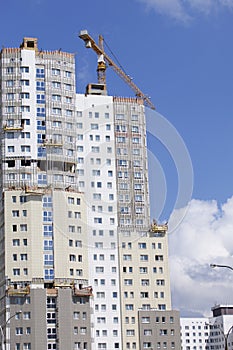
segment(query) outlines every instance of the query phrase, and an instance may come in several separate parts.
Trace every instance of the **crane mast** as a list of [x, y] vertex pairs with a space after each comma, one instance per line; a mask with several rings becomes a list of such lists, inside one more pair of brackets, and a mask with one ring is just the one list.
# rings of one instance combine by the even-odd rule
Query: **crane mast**
[[113, 69], [132, 89], [135, 93], [137, 97], [142, 98], [144, 102], [144, 104], [152, 109], [155, 109], [155, 107], [150, 100], [150, 98], [143, 93], [127, 74], [109, 57], [104, 50], [104, 44], [103, 46], [104, 39], [100, 34], [98, 46], [95, 41], [89, 34], [87, 30], [82, 30], [79, 35], [79, 36], [85, 43], [86, 48], [92, 48], [98, 56], [97, 74], [98, 78], [98, 83], [106, 85], [106, 71], [107, 65], [113, 68]]

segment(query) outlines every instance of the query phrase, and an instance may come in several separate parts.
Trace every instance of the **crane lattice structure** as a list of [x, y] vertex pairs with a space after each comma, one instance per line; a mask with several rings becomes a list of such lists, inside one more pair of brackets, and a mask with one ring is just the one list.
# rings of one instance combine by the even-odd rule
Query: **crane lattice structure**
[[103, 45], [104, 41], [103, 36], [99, 35], [99, 43], [97, 44], [93, 38], [89, 34], [87, 30], [82, 30], [79, 35], [79, 36], [85, 43], [86, 48], [92, 48], [98, 56], [98, 67], [97, 65], [98, 83], [103, 84], [106, 86], [106, 71], [107, 65], [113, 68], [114, 71], [130, 86], [135, 93], [137, 97], [142, 98], [145, 106], [152, 108], [150, 109], [155, 109], [155, 107], [148, 96], [145, 95], [132, 80], [132, 78], [128, 75], [109, 57], [104, 50], [104, 46]]

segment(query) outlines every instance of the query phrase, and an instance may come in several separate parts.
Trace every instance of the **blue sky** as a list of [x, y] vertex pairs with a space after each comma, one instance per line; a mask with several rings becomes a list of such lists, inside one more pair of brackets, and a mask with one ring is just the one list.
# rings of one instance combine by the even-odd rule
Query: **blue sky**
[[[233, 85], [232, 72], [233, 52], [232, 45], [233, 19], [233, 1], [201, 0], [185, 1], [179, 0], [169, 0], [91, 1], [67, 0], [66, 2], [50, 0], [10, 0], [6, 2], [1, 0], [0, 35], [0, 42], [2, 46], [18, 47], [24, 36], [34, 36], [39, 38], [39, 46], [43, 49], [60, 49], [77, 53], [78, 76], [77, 85], [79, 92], [83, 92], [87, 82], [96, 80], [96, 55], [85, 48], [78, 36], [80, 29], [87, 29], [96, 40], [99, 33], [103, 34], [108, 44], [116, 55], [124, 68], [144, 93], [150, 95], [158, 111], [170, 121], [181, 135], [190, 153], [194, 170], [194, 186], [193, 197], [201, 199], [216, 199], [222, 203], [232, 195], [233, 164], [229, 158], [229, 153], [233, 146], [232, 132], [233, 128]], [[133, 95], [132, 91], [109, 69], [108, 73], [108, 89], [110, 94], [125, 95]], [[173, 188], [168, 178], [168, 187], [172, 194]]]
[[[96, 81], [96, 55], [86, 49], [78, 36], [80, 30], [87, 29], [95, 39], [101, 33], [126, 71], [143, 92], [151, 96], [158, 112], [170, 122], [183, 139], [191, 158], [194, 172], [194, 183], [191, 207], [189, 223], [197, 222], [205, 207], [212, 219], [202, 224], [208, 228], [217, 217], [225, 218], [223, 212], [227, 205], [229, 210], [229, 200], [233, 194], [233, 163], [231, 157], [233, 146], [233, 48], [232, 44], [233, 22], [233, 0], [120, 0], [116, 1], [106, 0], [93, 1], [65, 0], [11, 0], [7, 1], [0, 0], [1, 5], [0, 20], [0, 45], [7, 47], [18, 47], [24, 36], [38, 37], [39, 48], [52, 50], [60, 48], [64, 51], [77, 53], [77, 92], [83, 92], [87, 83]], [[165, 219], [171, 214], [177, 195], [179, 182], [173, 160], [168, 149], [157, 140], [149, 140], [151, 148], [162, 169], [164, 176], [167, 190], [164, 210], [160, 218]], [[133, 96], [132, 91], [108, 68], [107, 79], [109, 94], [124, 96]], [[231, 251], [218, 251], [218, 255], [208, 256], [209, 260], [217, 257], [219, 263], [232, 256]], [[179, 306], [182, 296], [176, 291], [180, 288], [175, 286], [176, 293], [175, 305]], [[233, 218], [228, 215], [226, 221], [232, 229]], [[171, 257], [175, 255], [173, 248], [175, 244], [171, 238]], [[192, 279], [194, 275], [186, 271], [183, 275]], [[200, 303], [195, 310], [202, 311], [204, 306]], [[190, 247], [195, 242], [197, 235], [194, 241], [190, 241]], [[175, 276], [181, 272], [172, 271]], [[196, 234], [201, 230], [197, 225]], [[154, 193], [160, 192], [158, 187]], [[216, 236], [210, 236], [211, 241]], [[182, 306], [187, 308], [188, 303]]]

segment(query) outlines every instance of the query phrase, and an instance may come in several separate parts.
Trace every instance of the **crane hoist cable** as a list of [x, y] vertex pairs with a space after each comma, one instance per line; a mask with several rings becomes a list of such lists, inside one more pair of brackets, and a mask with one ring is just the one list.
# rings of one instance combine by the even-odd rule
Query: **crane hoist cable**
[[118, 65], [127, 76], [127, 73], [121, 64], [119, 60], [115, 54], [113, 52], [107, 43], [105, 39], [103, 39], [105, 45], [111, 54], [115, 59]]
[[98, 73], [98, 83], [106, 85], [106, 72], [107, 64], [128, 84], [135, 93], [137, 97], [141, 98], [144, 102], [144, 105], [149, 107], [154, 110], [155, 108], [149, 97], [142, 92], [138, 87], [132, 80], [130, 76], [126, 74], [124, 70], [116, 64], [104, 50], [104, 40], [103, 36], [99, 35], [99, 43], [97, 44], [93, 38], [89, 34], [87, 30], [82, 30], [79, 35], [79, 36], [85, 43], [86, 48], [92, 48], [98, 56], [97, 75]]

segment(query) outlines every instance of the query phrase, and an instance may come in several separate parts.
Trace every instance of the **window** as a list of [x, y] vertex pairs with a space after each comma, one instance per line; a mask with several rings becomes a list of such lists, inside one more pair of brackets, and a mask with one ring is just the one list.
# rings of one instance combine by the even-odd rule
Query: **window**
[[141, 281], [141, 285], [144, 286], [149, 286], [149, 279], [142, 279]]
[[[138, 115], [136, 114], [132, 114], [131, 119], [133, 121], [138, 121]], [[135, 109], [134, 110], [135, 112]]]
[[138, 202], [142, 202], [143, 198], [143, 196], [141, 195], [135, 195], [135, 201]]
[[124, 281], [124, 285], [133, 285], [133, 280], [131, 279], [125, 279]]
[[52, 96], [52, 100], [55, 101], [59, 101], [60, 103], [61, 99], [61, 95], [53, 94]]
[[30, 112], [30, 106], [21, 106], [20, 109], [21, 112]]
[[52, 75], [59, 76], [60, 74], [60, 69], [52, 68]]
[[155, 261], [163, 261], [163, 255], [155, 255]]
[[22, 335], [23, 333], [23, 327], [16, 327], [15, 332], [16, 335]]
[[141, 249], [146, 249], [146, 243], [138, 243], [138, 248]]
[[29, 67], [27, 66], [21, 66], [20, 68], [20, 72], [23, 73], [29, 73]]
[[71, 262], [75, 262], [76, 260], [76, 256], [74, 254], [70, 254], [70, 260]]
[[100, 266], [98, 267], [97, 265], [96, 269], [96, 273], [104, 273], [104, 267]]
[[7, 93], [6, 98], [6, 99], [11, 101], [14, 100], [14, 95], [16, 94], [12, 93]]
[[31, 313], [29, 312], [24, 312], [23, 315], [23, 319], [27, 320], [31, 318]]
[[60, 89], [61, 87], [61, 83], [56, 81], [52, 82], [52, 87], [56, 89]]
[[66, 112], [66, 116], [71, 117], [73, 113], [73, 111], [72, 110], [68, 110], [67, 108]]
[[77, 320], [80, 318], [80, 312], [75, 311], [74, 313], [73, 311], [73, 317], [76, 321]]
[[150, 317], [142, 317], [141, 321], [142, 319], [142, 323], [150, 323]]
[[27, 231], [27, 224], [20, 224], [20, 231], [25, 232]]
[[[146, 349], [150, 348], [150, 350], [152, 345], [151, 344], [153, 343], [149, 342], [143, 342], [143, 348]], [[148, 335], [149, 335], [149, 334], [148, 333]]]
[[130, 329], [126, 330], [126, 335], [129, 336], [134, 336], [135, 335], [135, 331], [133, 329]]
[[86, 334], [87, 330], [87, 328], [85, 327], [80, 327], [80, 334]]
[[36, 97], [37, 95], [36, 99], [37, 97], [36, 102], [39, 104], [45, 104], [45, 95], [43, 94], [37, 94]]
[[102, 222], [102, 218], [100, 217], [95, 217], [94, 219], [94, 223], [96, 223], [101, 224]]
[[98, 124], [93, 124], [92, 122], [91, 126], [91, 130], [98, 130], [99, 126]]
[[82, 157], [78, 157], [77, 161], [79, 164], [83, 164], [84, 162], [84, 158]]
[[15, 146], [8, 146], [8, 152], [10, 153], [14, 153], [15, 148], [13, 147]]
[[141, 292], [140, 294], [140, 298], [148, 298], [149, 297], [149, 293], [147, 292]]
[[21, 147], [21, 151], [24, 152], [30, 152], [30, 146], [28, 145], [22, 145]]
[[[98, 169], [93, 169], [92, 171], [92, 175], [95, 176], [100, 176], [100, 170], [99, 169], [97, 170]], [[100, 185], [99, 187], [101, 187]], [[98, 184], [98, 183], [97, 182], [97, 184]], [[98, 186], [97, 185], [97, 187], [98, 187]]]
[[132, 255], [130, 254], [124, 254], [123, 256], [123, 260], [127, 261], [131, 261], [132, 259]]
[[39, 91], [44, 91], [45, 89], [45, 82], [38, 82], [37, 80], [36, 85], [36, 90]]
[[12, 245], [15, 246], [20, 246], [20, 240], [18, 239], [13, 239], [12, 241]]
[[125, 307], [126, 310], [134, 310], [134, 305], [132, 304], [126, 304]]
[[25, 138], [30, 139], [30, 132], [22, 132], [21, 134], [21, 138]]
[[99, 153], [100, 152], [100, 148], [96, 146], [92, 146], [91, 149], [92, 152], [95, 153]]
[[119, 120], [124, 120], [125, 117], [124, 114], [116, 114], [116, 119]]
[[141, 274], [146, 274], [148, 272], [148, 268], [146, 267], [141, 267], [140, 266], [139, 271]]
[[53, 107], [52, 110], [52, 114], [58, 115], [61, 116], [61, 108]]
[[156, 281], [156, 285], [165, 285], [165, 280], [161, 279], [157, 279]]
[[158, 304], [158, 309], [161, 310], [166, 310], [166, 305], [164, 304]]
[[12, 67], [7, 67], [6, 69], [6, 73], [9, 74], [13, 74], [14, 70], [14, 68]]
[[72, 197], [68, 197], [68, 204], [74, 204], [74, 198]]
[[21, 80], [20, 81], [20, 85], [23, 86], [29, 86], [30, 85], [29, 80], [23, 79]]
[[64, 84], [65, 90], [70, 91], [72, 90], [72, 88], [71, 84]]
[[118, 160], [118, 165], [121, 166], [128, 166], [128, 161], [123, 159], [119, 159], [121, 160]]
[[148, 261], [148, 255], [140, 255], [140, 260], [143, 261]]
[[81, 269], [77, 269], [76, 272], [77, 277], [78, 276], [82, 276], [83, 274], [83, 270]]
[[15, 82], [12, 80], [7, 80], [6, 82], [6, 86], [9, 87], [13, 87]]
[[14, 132], [7, 132], [6, 135], [7, 135], [7, 139], [14, 139]]
[[37, 68], [36, 71], [36, 77], [39, 78], [44, 78], [45, 77], [44, 72], [44, 68]]
[[118, 324], [118, 317], [113, 317], [113, 323]]
[[20, 260], [23, 261], [27, 261], [28, 259], [27, 254], [25, 253], [21, 254], [20, 255]]

